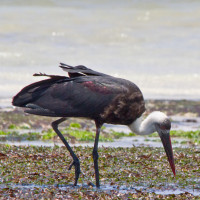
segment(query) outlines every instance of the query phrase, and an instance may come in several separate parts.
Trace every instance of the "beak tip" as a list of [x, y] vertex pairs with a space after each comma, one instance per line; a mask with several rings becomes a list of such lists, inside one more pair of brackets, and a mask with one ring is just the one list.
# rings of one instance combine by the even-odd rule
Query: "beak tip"
[[173, 152], [171, 143], [170, 134], [163, 134], [161, 135], [160, 135], [162, 143], [163, 143], [164, 148], [167, 155], [170, 166], [175, 177], [176, 175], [176, 173], [174, 161]]

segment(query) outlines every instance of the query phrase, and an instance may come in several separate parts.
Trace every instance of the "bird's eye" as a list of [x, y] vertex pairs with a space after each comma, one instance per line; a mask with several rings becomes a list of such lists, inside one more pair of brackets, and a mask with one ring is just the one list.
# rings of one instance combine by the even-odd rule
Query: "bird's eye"
[[164, 125], [160, 125], [160, 129], [165, 130], [166, 128], [166, 126]]

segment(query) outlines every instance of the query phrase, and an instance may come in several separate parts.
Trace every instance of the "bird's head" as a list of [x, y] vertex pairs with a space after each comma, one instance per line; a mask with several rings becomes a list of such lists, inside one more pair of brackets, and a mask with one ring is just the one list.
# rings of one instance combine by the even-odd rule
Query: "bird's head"
[[171, 122], [167, 116], [163, 113], [159, 111], [156, 111], [149, 114], [143, 122], [142, 120], [142, 116], [134, 121], [133, 123], [129, 125], [129, 128], [134, 132], [137, 134], [142, 135], [148, 135], [154, 132], [158, 132], [159, 135], [163, 144], [169, 163], [174, 174], [175, 176], [175, 167], [173, 153], [170, 136]]
[[164, 147], [170, 165], [174, 175], [176, 175], [175, 171], [175, 167], [173, 153], [171, 142], [170, 135], [171, 123], [170, 119], [163, 113], [158, 111], [156, 112], [151, 113], [155, 116], [154, 121], [155, 130], [157, 131], [160, 137]]

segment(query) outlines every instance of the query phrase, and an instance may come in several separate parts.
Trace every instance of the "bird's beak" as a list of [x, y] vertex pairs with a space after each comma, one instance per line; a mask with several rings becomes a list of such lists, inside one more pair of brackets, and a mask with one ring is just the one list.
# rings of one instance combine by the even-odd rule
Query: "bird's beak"
[[169, 163], [173, 172], [174, 176], [176, 175], [175, 168], [173, 153], [171, 142], [170, 135], [169, 131], [167, 132], [162, 132], [159, 134], [165, 150], [166, 154], [168, 158]]

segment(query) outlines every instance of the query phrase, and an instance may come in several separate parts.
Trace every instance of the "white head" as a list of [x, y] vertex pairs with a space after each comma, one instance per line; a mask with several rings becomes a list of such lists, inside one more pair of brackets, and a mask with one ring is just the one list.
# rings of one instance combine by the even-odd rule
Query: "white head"
[[167, 116], [163, 113], [159, 111], [155, 111], [151, 113], [148, 117], [149, 121], [153, 124], [154, 128], [154, 133], [156, 130], [159, 134], [159, 135], [163, 133], [169, 133], [169, 132], [171, 128], [171, 122]]
[[171, 122], [167, 116], [163, 113], [159, 111], [155, 111], [153, 112], [147, 116], [147, 117], [143, 122], [141, 117], [136, 120], [131, 124], [129, 126], [130, 129], [137, 134], [142, 135], [146, 135], [150, 134], [154, 132], [158, 132], [162, 142], [169, 161], [171, 167], [174, 174], [175, 176], [175, 167], [174, 162], [173, 153], [172, 149], [170, 136]]
[[141, 117], [136, 120], [130, 125], [129, 126], [130, 129], [137, 134], [142, 135], [148, 135], [154, 132], [156, 132], [160, 133], [161, 131], [165, 131], [169, 132], [171, 127], [171, 123], [168, 117], [163, 113], [159, 111], [154, 111], [148, 115], [144, 121], [142, 121], [142, 117]]

